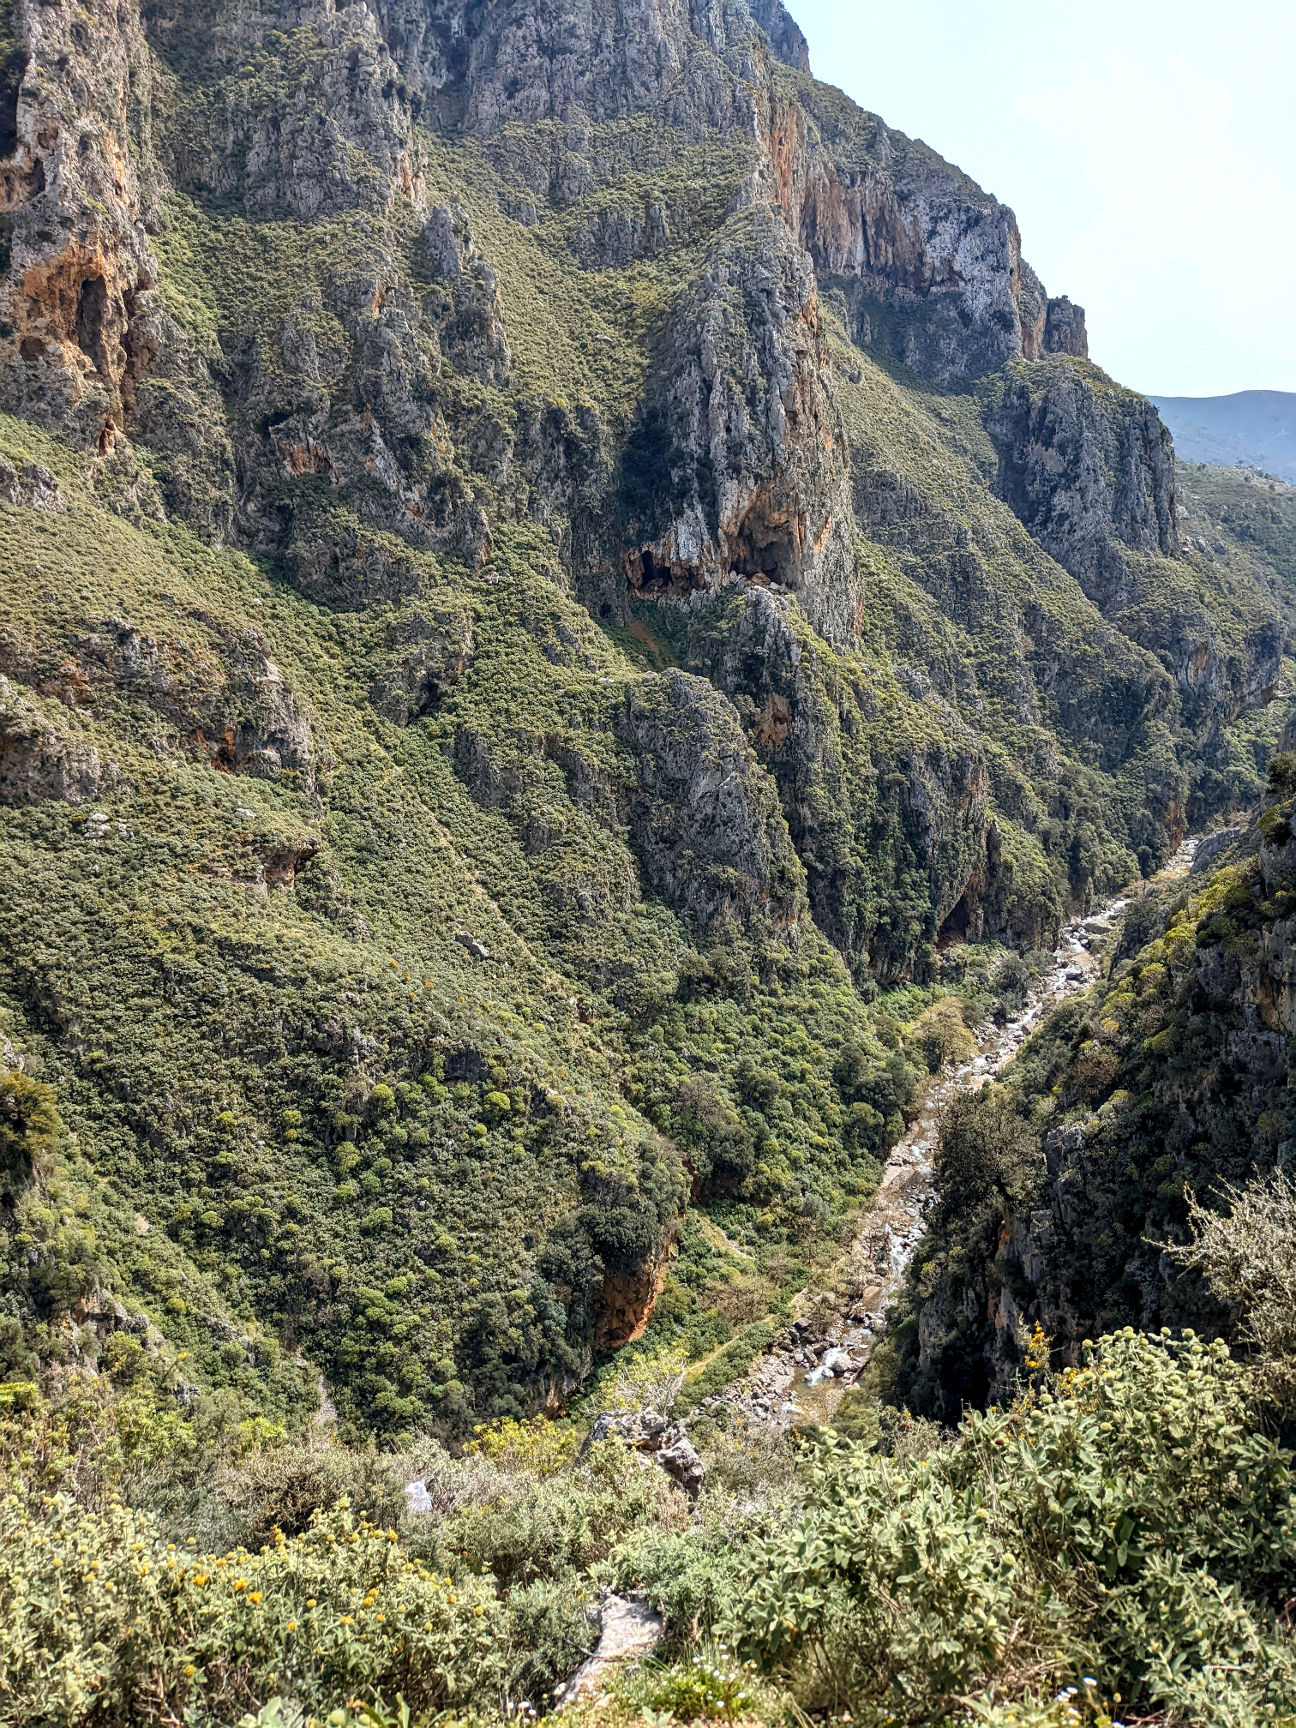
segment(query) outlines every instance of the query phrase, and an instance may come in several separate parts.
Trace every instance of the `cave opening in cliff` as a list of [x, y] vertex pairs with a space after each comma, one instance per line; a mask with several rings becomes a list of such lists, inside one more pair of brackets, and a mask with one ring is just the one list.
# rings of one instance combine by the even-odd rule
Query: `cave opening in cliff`
[[101, 376], [107, 378], [110, 372], [106, 335], [108, 293], [106, 280], [100, 275], [86, 277], [79, 287], [75, 323], [75, 339], [82, 352], [90, 359]]
[[981, 884], [975, 877], [967, 886], [962, 896], [943, 922], [938, 933], [936, 945], [939, 950], [958, 945], [968, 940], [978, 919], [981, 897]]
[[16, 152], [18, 141], [17, 114], [21, 85], [30, 58], [22, 48], [15, 48], [0, 60], [0, 159], [7, 159]]
[[687, 594], [706, 585], [702, 576], [695, 567], [665, 563], [657, 559], [651, 551], [638, 549], [628, 554], [625, 566], [629, 585], [633, 593], [641, 598], [658, 599]]
[[799, 588], [800, 560], [796, 536], [790, 523], [771, 519], [762, 505], [758, 503], [749, 510], [731, 544], [731, 568], [736, 575], [760, 585], [776, 585], [788, 589]]

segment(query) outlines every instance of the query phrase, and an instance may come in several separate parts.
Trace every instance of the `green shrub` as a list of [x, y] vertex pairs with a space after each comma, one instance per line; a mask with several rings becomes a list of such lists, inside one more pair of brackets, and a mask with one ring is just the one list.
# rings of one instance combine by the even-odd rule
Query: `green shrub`
[[732, 1615], [741, 1590], [745, 1556], [753, 1552], [761, 1542], [789, 1530], [803, 1509], [804, 1486], [778, 1467], [765, 1482], [747, 1481], [739, 1493], [709, 1483], [699, 1500], [695, 1517], [687, 1527], [669, 1529], [649, 1522], [628, 1533], [595, 1574], [620, 1590], [641, 1593], [665, 1621], [665, 1651], [686, 1656], [700, 1641], [711, 1638], [721, 1621]]
[[1193, 1242], [1170, 1249], [1172, 1258], [1202, 1273], [1213, 1292], [1238, 1317], [1241, 1339], [1254, 1353], [1273, 1402], [1288, 1404], [1296, 1383], [1296, 1185], [1284, 1170], [1251, 1180], [1244, 1188], [1226, 1187], [1227, 1213], [1202, 1205], [1193, 1194], [1187, 1197]]
[[857, 1712], [890, 1711], [896, 1721], [926, 1725], [993, 1680], [1033, 1672], [1061, 1684], [1083, 1675], [1149, 1709], [1205, 1710], [1189, 1719], [1245, 1723], [1267, 1707], [1290, 1709], [1296, 1700], [1296, 1661], [1276, 1615], [1296, 1584], [1296, 1502], [1289, 1455], [1256, 1429], [1251, 1408], [1252, 1380], [1221, 1346], [1123, 1333], [1091, 1349], [1085, 1368], [1069, 1371], [1008, 1411], [966, 1417], [956, 1443], [915, 1461], [891, 1459], [849, 1443], [831, 1451], [813, 1467], [810, 1511], [794, 1531], [755, 1545], [743, 1559], [728, 1629], [765, 1672], [791, 1680], [808, 1705], [847, 1704]]
[[761, 1320], [748, 1325], [718, 1353], [696, 1377], [686, 1382], [677, 1400], [676, 1410], [683, 1414], [695, 1409], [704, 1399], [721, 1390], [745, 1373], [760, 1354], [769, 1348], [779, 1329], [774, 1322]]
[[292, 1537], [309, 1530], [313, 1514], [345, 1498], [357, 1511], [384, 1528], [398, 1522], [404, 1509], [403, 1483], [392, 1459], [371, 1448], [349, 1448], [323, 1443], [298, 1442], [255, 1450], [230, 1467], [220, 1482], [217, 1503], [226, 1516], [222, 1539], [254, 1550], [271, 1541], [277, 1529]]
[[248, 1698], [267, 1697], [276, 1688], [319, 1710], [358, 1692], [403, 1697], [414, 1710], [463, 1706], [491, 1698], [508, 1673], [508, 1620], [491, 1579], [439, 1577], [404, 1553], [394, 1537], [340, 1507], [316, 1517], [308, 1533], [250, 1552], [203, 1555], [164, 1542], [150, 1518], [117, 1504], [96, 1515], [63, 1494], [41, 1500], [12, 1492], [0, 1504], [0, 1715], [7, 1720], [126, 1726], [166, 1716], [218, 1722], [238, 1719]]
[[930, 1073], [936, 1073], [946, 1066], [964, 1063], [973, 1057], [976, 1047], [963, 1017], [962, 1006], [954, 996], [946, 996], [933, 1003], [911, 1025], [906, 1035], [906, 1046], [918, 1053]]
[[[648, 1521], [666, 1529], [688, 1521], [684, 1496], [661, 1471], [614, 1439], [595, 1445], [579, 1465], [554, 1474], [536, 1476], [525, 1470], [468, 1467], [463, 1471], [471, 1485], [472, 1499], [454, 1508], [440, 1524], [419, 1539], [421, 1546], [475, 1572], [490, 1571], [505, 1588], [588, 1570], [634, 1527]], [[455, 1471], [454, 1461], [447, 1461], [446, 1470]]]
[[730, 1722], [753, 1713], [758, 1703], [758, 1693], [749, 1676], [721, 1655], [696, 1659], [673, 1669], [647, 1673], [637, 1690], [646, 1693], [646, 1700], [652, 1709], [666, 1713], [682, 1723], [718, 1721]]
[[53, 1090], [18, 1069], [0, 1066], [0, 1194], [12, 1199], [30, 1177], [37, 1158], [52, 1147], [60, 1128]]

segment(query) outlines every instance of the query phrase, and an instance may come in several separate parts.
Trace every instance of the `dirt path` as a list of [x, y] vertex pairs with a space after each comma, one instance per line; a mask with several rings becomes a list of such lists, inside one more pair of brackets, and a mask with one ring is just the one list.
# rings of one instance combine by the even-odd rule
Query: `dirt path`
[[[1050, 1010], [1091, 985], [1099, 975], [1101, 955], [1118, 926], [1131, 897], [1126, 893], [1112, 899], [1091, 916], [1064, 926], [1050, 968], [1031, 993], [1021, 1013], [1002, 1027], [989, 1027], [974, 1059], [935, 1078], [926, 1089], [918, 1116], [890, 1154], [877, 1191], [849, 1247], [822, 1289], [804, 1292], [788, 1334], [736, 1384], [705, 1404], [711, 1409], [721, 1402], [750, 1421], [782, 1428], [807, 1419], [824, 1421], [866, 1364], [883, 1329], [887, 1304], [901, 1285], [924, 1230], [924, 1219], [932, 1201], [940, 1112], [961, 1091], [979, 1089], [1000, 1073]], [[1187, 840], [1155, 880], [1163, 884], [1189, 873], [1198, 842]]]

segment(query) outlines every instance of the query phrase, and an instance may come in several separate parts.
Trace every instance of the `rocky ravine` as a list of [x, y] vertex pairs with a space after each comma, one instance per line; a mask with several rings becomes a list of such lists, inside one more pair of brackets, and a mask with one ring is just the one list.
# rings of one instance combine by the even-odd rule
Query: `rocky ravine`
[[[887, 1307], [901, 1286], [921, 1239], [933, 1194], [941, 1113], [960, 1091], [984, 1087], [1004, 1070], [1048, 1012], [1067, 999], [1089, 988], [1099, 976], [1102, 956], [1130, 902], [1122, 892], [1089, 917], [1071, 922], [1061, 932], [1050, 969], [1031, 994], [1023, 1011], [1003, 1026], [991, 1028], [975, 1058], [936, 1077], [924, 1094], [918, 1114], [889, 1157], [875, 1197], [830, 1282], [821, 1290], [807, 1290], [790, 1327], [740, 1382], [698, 1407], [714, 1413], [723, 1406], [748, 1421], [783, 1429], [803, 1420], [825, 1421], [866, 1366], [887, 1323]], [[1199, 843], [1194, 837], [1185, 842], [1157, 879], [1160, 883], [1189, 873]]]
[[[51, 1084], [126, 1221], [112, 1259], [128, 1305], [223, 1386], [223, 1318], [170, 1309], [172, 1281], [236, 1262], [259, 1325], [310, 1364], [282, 1397], [312, 1402], [322, 1372], [344, 1425], [391, 1434], [530, 1411], [573, 1392], [598, 1357], [639, 1333], [684, 1205], [739, 1204], [750, 1241], [848, 1203], [857, 1165], [885, 1157], [899, 1094], [871, 1012], [875, 989], [929, 977], [942, 944], [993, 939], [1032, 950], [1210, 818], [1246, 806], [1283, 719], [1274, 703], [1287, 619], [1272, 536], [1219, 580], [1178, 521], [1169, 446], [1152, 409], [1088, 364], [1081, 311], [1033, 277], [1009, 207], [809, 74], [805, 42], [778, 2], [380, 0], [379, 4], [0, 1], [0, 1015]], [[249, 1389], [280, 1373], [270, 1354], [244, 1364]]]

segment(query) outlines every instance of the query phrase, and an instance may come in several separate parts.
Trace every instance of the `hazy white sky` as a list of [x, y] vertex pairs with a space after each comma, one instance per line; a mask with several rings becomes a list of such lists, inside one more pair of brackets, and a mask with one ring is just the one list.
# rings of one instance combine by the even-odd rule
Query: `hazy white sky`
[[1087, 308], [1092, 357], [1125, 384], [1157, 395], [1210, 395], [1262, 388], [1296, 391], [1296, 7], [1288, 0], [1053, 0], [1041, 7], [996, 0], [784, 0], [810, 40], [812, 68], [901, 131], [920, 137], [1016, 210], [1026, 255], [1053, 294], [1066, 293]]

